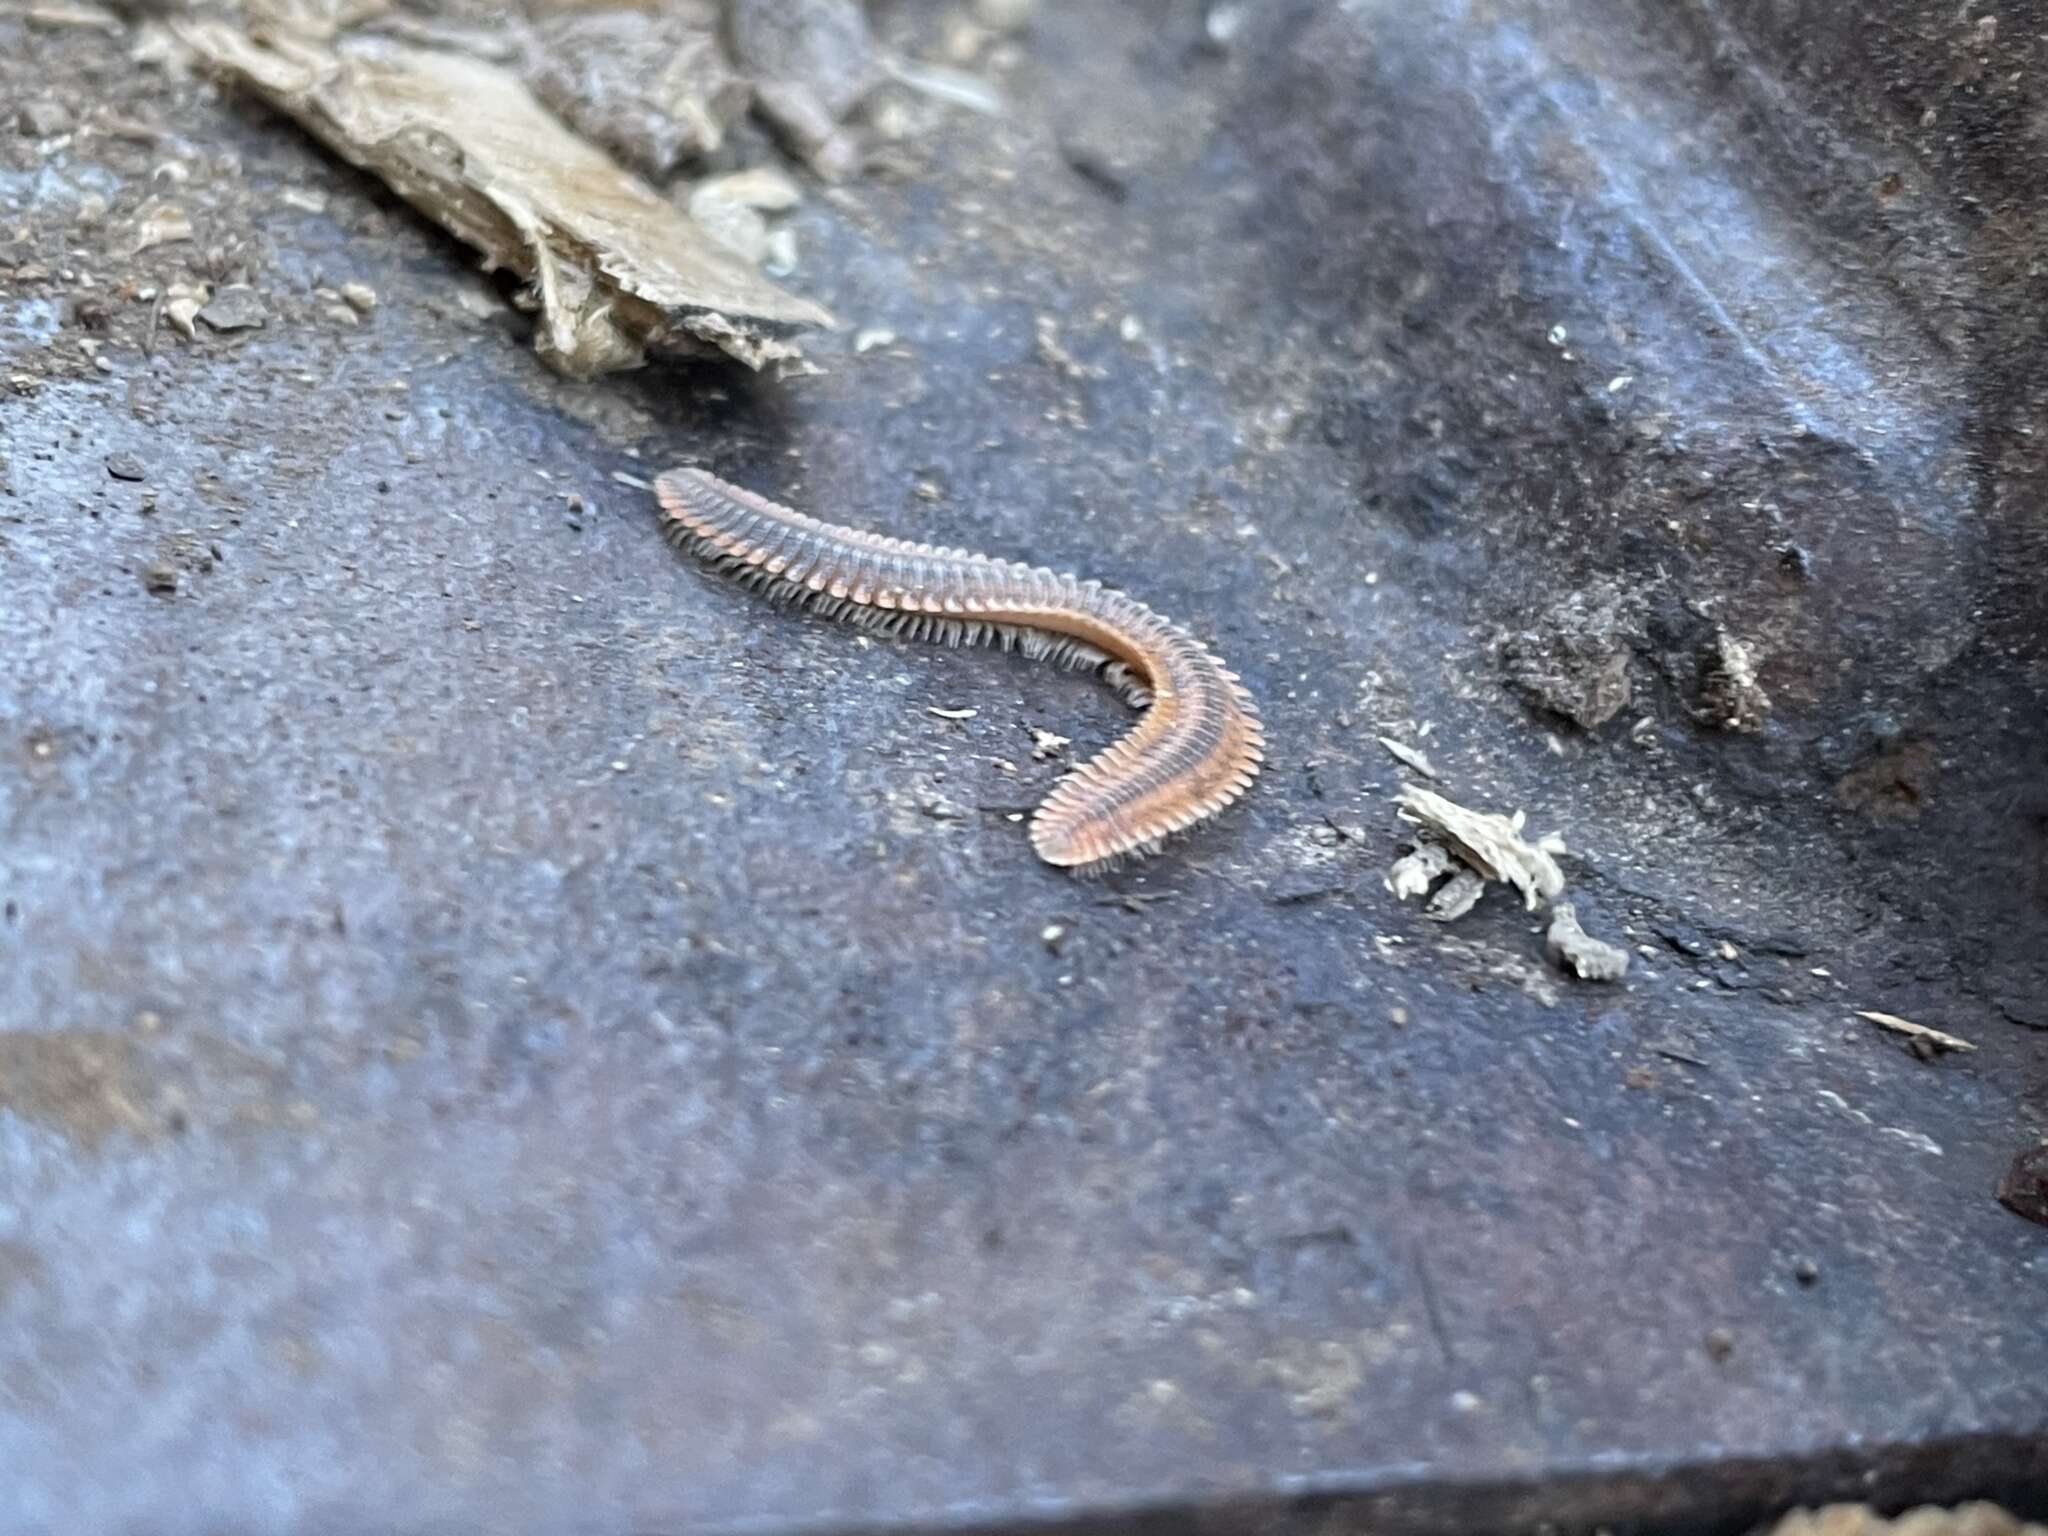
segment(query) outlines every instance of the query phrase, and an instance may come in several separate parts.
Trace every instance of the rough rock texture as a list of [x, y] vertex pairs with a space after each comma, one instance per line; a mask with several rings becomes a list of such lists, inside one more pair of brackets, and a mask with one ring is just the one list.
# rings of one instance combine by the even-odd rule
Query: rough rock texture
[[[797, 209], [804, 286], [848, 323], [816, 346], [824, 377], [779, 383], [710, 364], [573, 386], [549, 374], [466, 253], [281, 121], [131, 65], [124, 37], [0, 16], [0, 101], [56, 100], [79, 126], [68, 143], [0, 136], [0, 1483], [11, 1531], [790, 1531], [1037, 1524], [1125, 1531], [1739, 1530], [1804, 1500], [2048, 1502], [2048, 1234], [1994, 1198], [2015, 1152], [2047, 1134], [2048, 996], [2047, 180], [2037, 58], [2048, 9], [1724, 0], [1262, 3], [1228, 29], [1190, 5], [1043, 6], [1003, 80], [1007, 117], [945, 116], [897, 141], [895, 169]], [[1193, 624], [1261, 696], [1274, 760], [1244, 810], [1104, 888], [1035, 865], [1019, 817], [1060, 771], [1124, 727], [1099, 689], [996, 657], [898, 648], [771, 612], [670, 555], [638, 479], [683, 458], [831, 517], [1088, 570]], [[1636, 951], [1623, 984], [1580, 988], [1542, 964], [1530, 915], [1499, 899], [1445, 929], [1381, 888], [1400, 835], [1381, 733], [1425, 746], [1447, 796], [1558, 829], [1586, 927]], [[1664, 673], [1642, 664], [1626, 727], [1550, 733], [1501, 682], [1491, 642], [1554, 595], [1606, 582], [1640, 596], [1645, 635], [1754, 641], [1772, 710], [1753, 734], [1705, 728]], [[158, 297], [241, 282], [263, 297], [263, 329], [183, 338]], [[1914, 815], [1875, 814], [1834, 786], [1900, 743], [1926, 743]], [[1938, 1022], [1982, 1048], [1922, 1064], [1854, 1015], [1862, 1007]], [[133, 218], [152, 195], [188, 211], [193, 237], [133, 253]], [[883, 40], [915, 52], [939, 12], [883, 6]], [[323, 288], [371, 285], [376, 312], [338, 320]], [[1075, 168], [1063, 146], [1109, 144], [1117, 182]], [[1034, 761], [1032, 728], [1074, 738], [1063, 759]]]
[[706, 1], [695, 4], [672, 4], [655, 13], [634, 9], [575, 11], [546, 17], [536, 25], [526, 75], [535, 95], [569, 124], [643, 175], [661, 179], [688, 163], [717, 151], [751, 99], [751, 88], [727, 60], [719, 33], [719, 9]]

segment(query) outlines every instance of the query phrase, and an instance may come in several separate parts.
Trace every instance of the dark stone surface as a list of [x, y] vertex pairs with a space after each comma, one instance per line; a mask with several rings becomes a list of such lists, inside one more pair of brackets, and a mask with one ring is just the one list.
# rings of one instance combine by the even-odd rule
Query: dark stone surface
[[[2004, 5], [1992, 32], [1951, 6], [1269, 4], [1221, 51], [1187, 5], [1048, 6], [1008, 84], [1007, 119], [936, 115], [881, 176], [807, 205], [799, 283], [895, 348], [819, 345], [824, 377], [783, 384], [682, 367], [576, 388], [546, 376], [511, 318], [472, 318], [466, 256], [263, 116], [129, 69], [121, 40], [0, 20], [0, 88], [148, 117], [160, 137], [0, 144], [0, 455], [0, 1524], [12, 1531], [823, 1529], [1058, 1520], [1177, 1529], [1727, 1528], [1797, 1498], [1997, 1496], [2048, 1505], [2048, 1235], [1994, 1199], [2013, 1154], [2048, 1122], [2048, 897], [2043, 127], [2032, 86], [2048, 5]], [[866, 643], [707, 582], [663, 547], [645, 495], [611, 480], [685, 458], [827, 516], [1083, 569], [1195, 623], [1264, 700], [1274, 760], [1245, 809], [1105, 887], [1036, 866], [1018, 817], [1053, 781], [1025, 726], [1102, 744], [1121, 724], [1106, 694], [1008, 659]], [[1623, 988], [1583, 988], [1543, 969], [1537, 920], [1499, 900], [1441, 930], [1380, 888], [1398, 839], [1382, 732], [1426, 746], [1454, 797], [1560, 829], [1587, 928], [1643, 946]], [[1595, 582], [1635, 605], [1634, 702], [1591, 736], [1534, 715], [1503, 685], [1495, 639]], [[266, 328], [184, 345], [124, 298], [87, 367], [63, 271], [249, 281]], [[1701, 728], [1675, 679], [1717, 625], [1758, 645], [1773, 713], [1753, 737]], [[200, 238], [129, 265], [122, 234], [166, 157], [188, 164]], [[1853, 1017], [1863, 1007], [1938, 1023], [1982, 1049], [1923, 1064]], [[358, 329], [315, 293], [348, 279], [381, 295]], [[936, 13], [894, 8], [883, 35], [915, 43]]]

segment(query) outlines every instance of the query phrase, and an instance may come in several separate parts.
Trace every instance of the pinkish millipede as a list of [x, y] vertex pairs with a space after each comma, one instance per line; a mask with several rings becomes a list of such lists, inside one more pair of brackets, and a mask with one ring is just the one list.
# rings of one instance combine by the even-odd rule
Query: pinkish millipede
[[1144, 714], [1133, 731], [1063, 778], [1035, 811], [1030, 828], [1033, 847], [1044, 861], [1088, 875], [1159, 848], [1167, 838], [1217, 814], [1244, 794], [1263, 762], [1263, 733], [1255, 703], [1240, 681], [1184, 629], [1123, 594], [1050, 570], [837, 526], [791, 510], [695, 468], [678, 468], [660, 475], [656, 487], [667, 535], [718, 571], [779, 600], [873, 631], [955, 645], [985, 643], [1098, 673]]

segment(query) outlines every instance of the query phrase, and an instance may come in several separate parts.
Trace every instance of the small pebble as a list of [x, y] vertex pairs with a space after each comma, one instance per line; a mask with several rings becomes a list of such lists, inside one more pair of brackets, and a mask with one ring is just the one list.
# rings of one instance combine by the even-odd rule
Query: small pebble
[[1711, 1330], [1705, 1335], [1704, 1346], [1709, 1357], [1716, 1362], [1726, 1361], [1734, 1351], [1735, 1341], [1732, 1332], [1725, 1328], [1718, 1327]]
[[2048, 1227], [2048, 1142], [2034, 1148], [2017, 1153], [1997, 1192], [2000, 1202], [2015, 1214]]
[[1795, 1262], [1793, 1269], [1795, 1279], [1802, 1287], [1810, 1287], [1818, 1283], [1820, 1275], [1819, 1267], [1812, 1259], [1802, 1257]]
[[106, 457], [105, 466], [108, 473], [113, 479], [129, 482], [141, 482], [145, 477], [146, 472], [142, 463], [135, 455], [125, 452], [115, 452]]
[[55, 137], [69, 131], [72, 126], [70, 115], [62, 105], [53, 101], [39, 101], [23, 105], [17, 114], [17, 127], [24, 136], [39, 138]]
[[367, 314], [377, 306], [378, 297], [374, 289], [367, 285], [359, 282], [349, 282], [341, 285], [339, 291], [345, 302], [353, 309], [359, 313]]
[[219, 333], [262, 327], [266, 323], [267, 313], [257, 292], [247, 285], [237, 284], [221, 288], [197, 314], [197, 319]]
[[159, 563], [146, 567], [142, 573], [142, 579], [146, 590], [154, 594], [165, 595], [176, 593], [178, 582], [177, 574], [174, 568], [166, 564]]

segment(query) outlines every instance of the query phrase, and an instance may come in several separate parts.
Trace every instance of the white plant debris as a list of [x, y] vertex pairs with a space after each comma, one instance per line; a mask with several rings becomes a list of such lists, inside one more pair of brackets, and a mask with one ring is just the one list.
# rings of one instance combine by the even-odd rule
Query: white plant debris
[[1923, 1025], [1894, 1014], [1873, 1010], [1856, 1010], [1856, 1016], [1874, 1024], [1881, 1028], [1904, 1037], [1918, 1046], [1923, 1046], [1935, 1052], [1970, 1052], [1978, 1049], [1973, 1043], [1944, 1031]]
[[178, 205], [153, 201], [144, 204], [136, 219], [133, 252], [139, 254], [163, 245], [189, 241], [194, 238], [194, 227], [188, 214]]
[[1410, 769], [1434, 781], [1442, 777], [1426, 755], [1392, 737], [1381, 735], [1376, 738], [1387, 752]]
[[377, 175], [414, 206], [484, 253], [487, 266], [511, 268], [527, 281], [541, 311], [535, 345], [545, 362], [574, 378], [642, 365], [650, 350], [725, 353], [755, 368], [799, 357], [792, 337], [804, 329], [834, 324], [826, 310], [777, 287], [699, 230], [685, 215], [547, 112], [511, 71], [471, 58], [366, 37], [328, 45], [279, 33], [260, 42], [221, 21], [174, 22], [176, 35], [210, 67], [288, 115], [342, 158]]
[[1042, 761], [1058, 756], [1071, 744], [1071, 738], [1035, 727], [1027, 727], [1033, 741], [1032, 758]]
[[691, 191], [688, 204], [691, 218], [704, 232], [753, 266], [763, 263], [771, 254], [771, 237], [765, 213], [787, 211], [802, 201], [802, 191], [784, 174], [770, 167], [760, 167], [703, 181]]
[[1388, 870], [1384, 884], [1397, 900], [1405, 901], [1413, 897], [1427, 896], [1432, 886], [1455, 867], [1449, 851], [1442, 844], [1423, 840], [1418, 841], [1411, 852], [1395, 862]]
[[1470, 912], [1484, 894], [1487, 882], [1477, 871], [1467, 868], [1456, 871], [1430, 898], [1424, 907], [1424, 915], [1432, 920], [1445, 923], [1453, 922]]
[[1759, 656], [1755, 646], [1732, 635], [1725, 629], [1718, 629], [1705, 656], [1701, 686], [1694, 711], [1702, 723], [1747, 734], [1762, 730], [1772, 702], [1757, 680]]
[[1403, 819], [1429, 828], [1461, 860], [1487, 880], [1511, 883], [1522, 893], [1528, 911], [1561, 894], [1566, 884], [1554, 856], [1566, 850], [1562, 840], [1553, 833], [1532, 844], [1521, 835], [1525, 819], [1520, 810], [1511, 818], [1492, 813], [1474, 812], [1432, 791], [1406, 785], [1397, 797]]
[[991, 117], [1002, 115], [1005, 106], [1001, 94], [978, 76], [942, 65], [918, 64], [883, 53], [879, 62], [892, 80], [934, 100]]
[[1618, 981], [1626, 974], [1631, 958], [1627, 950], [1587, 935], [1579, 923], [1572, 903], [1559, 903], [1554, 906], [1545, 939], [1545, 952], [1553, 963], [1584, 980], [1599, 982]]
[[1553, 833], [1533, 842], [1523, 836], [1524, 816], [1519, 811], [1512, 817], [1470, 810], [1430, 790], [1408, 785], [1397, 796], [1402, 818], [1419, 828], [1411, 850], [1388, 869], [1384, 885], [1398, 900], [1425, 897], [1424, 916], [1446, 924], [1473, 910], [1492, 881], [1513, 885], [1521, 894], [1527, 911], [1555, 902], [1546, 938], [1545, 951], [1552, 963], [1586, 981], [1617, 981], [1626, 973], [1631, 958], [1624, 949], [1586, 935], [1571, 904], [1556, 903], [1566, 884], [1555, 857], [1566, 851], [1563, 841]]

